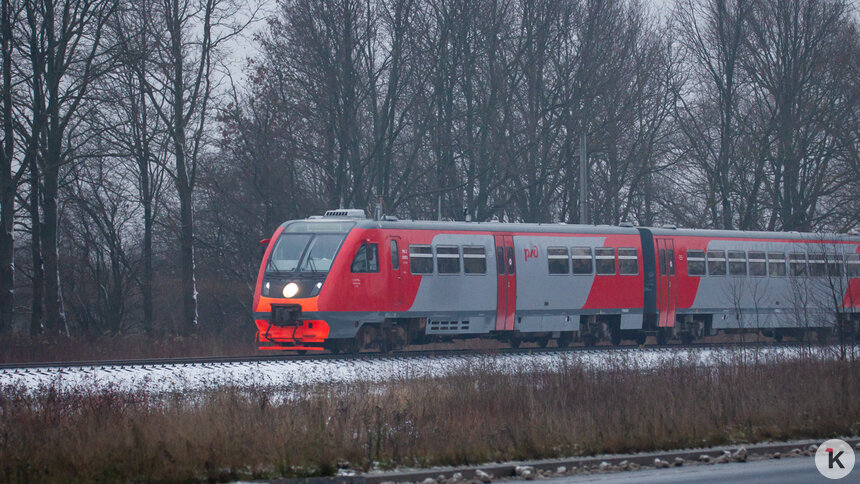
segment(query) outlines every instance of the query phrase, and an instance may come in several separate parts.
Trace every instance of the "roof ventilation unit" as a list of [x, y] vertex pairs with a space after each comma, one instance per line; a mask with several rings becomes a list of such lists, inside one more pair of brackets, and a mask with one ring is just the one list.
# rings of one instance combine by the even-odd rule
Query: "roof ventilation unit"
[[634, 227], [634, 223], [629, 221], [624, 221], [619, 224], [620, 227], [629, 228], [630, 228]]
[[336, 210], [329, 210], [325, 212], [324, 217], [329, 218], [347, 218], [366, 219], [366, 215], [363, 209], [338, 209]]

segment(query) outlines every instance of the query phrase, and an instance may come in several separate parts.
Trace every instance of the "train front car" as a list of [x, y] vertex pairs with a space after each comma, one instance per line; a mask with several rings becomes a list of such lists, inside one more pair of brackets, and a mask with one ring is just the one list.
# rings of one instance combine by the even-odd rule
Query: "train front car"
[[253, 304], [257, 331], [257, 342], [260, 350], [324, 350], [323, 344], [330, 335], [330, 327], [328, 322], [317, 316], [319, 310], [337, 296], [326, 290], [326, 283], [336, 266], [335, 262], [351, 231], [355, 227], [357, 214], [345, 210], [327, 212], [326, 216], [286, 222], [279, 227], [268, 242], [258, 275]]

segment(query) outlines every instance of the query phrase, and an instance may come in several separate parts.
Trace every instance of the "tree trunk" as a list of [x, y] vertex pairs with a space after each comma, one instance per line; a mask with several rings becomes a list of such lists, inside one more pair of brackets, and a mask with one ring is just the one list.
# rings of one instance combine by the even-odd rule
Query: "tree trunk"
[[3, 83], [2, 87], [3, 133], [4, 138], [0, 160], [0, 334], [11, 332], [14, 312], [14, 244], [13, 231], [14, 203], [16, 188], [12, 173], [12, 161], [14, 154], [14, 137], [12, 117], [12, 95], [11, 82], [12, 60], [12, 45], [11, 10], [9, 0], [2, 0], [2, 21], [1, 29], [3, 62], [2, 69]]
[[186, 151], [185, 84], [181, 31], [182, 26], [179, 2], [174, 0], [171, 5], [170, 19], [171, 51], [173, 66], [173, 101], [172, 106], [174, 122], [173, 140], [176, 169], [176, 185], [180, 203], [180, 244], [181, 286], [183, 309], [182, 334], [191, 334], [196, 330], [198, 320], [197, 295], [194, 271], [193, 230], [193, 217], [192, 204], [193, 182], [190, 177]]
[[42, 204], [44, 215], [44, 222], [41, 234], [45, 276], [45, 316], [46, 326], [52, 337], [61, 334], [68, 337], [69, 334], [61, 296], [58, 251], [58, 209], [57, 204], [58, 182], [58, 167], [51, 162], [43, 174], [44, 190]]
[[148, 334], [152, 332], [153, 326], [153, 294], [152, 290], [153, 280], [152, 249], [153, 251], [153, 225], [152, 202], [149, 188], [148, 167], [145, 176], [146, 182], [141, 185], [145, 187], [143, 204], [144, 208], [144, 226], [143, 251], [143, 269], [142, 282], [144, 322], [144, 329]]
[[43, 326], [43, 306], [44, 272], [41, 244], [41, 227], [39, 199], [40, 195], [40, 185], [38, 164], [35, 159], [35, 154], [31, 153], [29, 157], [30, 183], [31, 245], [32, 264], [33, 268], [31, 310], [30, 335], [34, 337], [42, 333]]

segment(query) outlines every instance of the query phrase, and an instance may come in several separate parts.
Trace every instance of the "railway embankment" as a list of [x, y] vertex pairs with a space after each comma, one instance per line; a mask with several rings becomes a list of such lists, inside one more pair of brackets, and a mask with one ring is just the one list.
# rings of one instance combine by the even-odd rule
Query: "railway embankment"
[[385, 379], [287, 385], [216, 385], [155, 393], [127, 387], [97, 385], [68, 387], [47, 383], [36, 389], [3, 382], [0, 394], [0, 475], [4, 481], [215, 481], [335, 475], [350, 470], [358, 472], [409, 467], [455, 466], [534, 459], [552, 459], [711, 446], [753, 444], [757, 442], [860, 434], [860, 361], [800, 354], [768, 354], [753, 358], [739, 352], [737, 358], [723, 358], [711, 365], [681, 357], [642, 368], [633, 358], [608, 358], [605, 365], [586, 364], [573, 357], [563, 364], [523, 363], [519, 369], [499, 371], [488, 358], [441, 375], [394, 374]]

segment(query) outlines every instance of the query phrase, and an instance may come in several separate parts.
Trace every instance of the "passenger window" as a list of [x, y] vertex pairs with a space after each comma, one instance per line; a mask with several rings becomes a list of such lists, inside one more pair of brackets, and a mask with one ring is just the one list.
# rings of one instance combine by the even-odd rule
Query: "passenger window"
[[485, 248], [482, 246], [463, 246], [463, 256], [464, 272], [467, 274], [486, 274], [486, 259]]
[[824, 254], [817, 253], [819, 254], [808, 254], [809, 274], [812, 277], [822, 277], [826, 275], [825, 257]]
[[572, 272], [576, 275], [589, 275], [593, 273], [593, 262], [592, 251], [590, 247], [571, 247]]
[[363, 243], [356, 253], [351, 266], [351, 272], [356, 273], [374, 273], [379, 272], [378, 253], [378, 245], [375, 243]]
[[432, 247], [428, 245], [409, 245], [410, 270], [412, 274], [433, 274], [433, 260]]
[[726, 275], [726, 258], [725, 251], [719, 250], [709, 250], [707, 253], [708, 275], [712, 276], [722, 276]]
[[565, 247], [549, 247], [547, 251], [548, 264], [549, 274], [569, 274], [569, 262], [568, 249]]
[[747, 274], [746, 259], [746, 254], [742, 251], [728, 251], [729, 265], [729, 275], [736, 276], [744, 276]]
[[608, 247], [599, 247], [595, 249], [596, 271], [598, 275], [616, 275], [615, 258], [615, 249]]
[[638, 263], [637, 248], [618, 248], [618, 259], [619, 273], [622, 275], [638, 275]]
[[456, 246], [436, 246], [436, 252], [437, 266], [439, 274], [460, 274], [460, 261], [459, 248]]
[[705, 255], [703, 250], [687, 250], [687, 271], [689, 276], [705, 276]]
[[806, 254], [802, 252], [796, 252], [789, 254], [789, 258], [790, 274], [793, 276], [807, 276]]
[[767, 263], [766, 256], [764, 252], [749, 252], [749, 274], [754, 277], [763, 277], [767, 275]]
[[391, 258], [392, 270], [399, 270], [399, 258], [398, 245], [396, 240], [391, 240], [390, 243]]
[[828, 277], [842, 277], [842, 269], [843, 263], [841, 254], [827, 254], [827, 273]]
[[860, 254], [848, 254], [846, 257], [846, 275], [851, 278], [860, 278]]
[[505, 275], [504, 247], [501, 246], [496, 246], [497, 268], [497, 275]]
[[515, 260], [513, 247], [509, 246], [506, 247], [507, 259], [507, 264], [508, 274], [515, 275]]
[[784, 277], [786, 274], [785, 257], [784, 253], [779, 253], [773, 252], [768, 254], [768, 272], [769, 276], [774, 277]]

